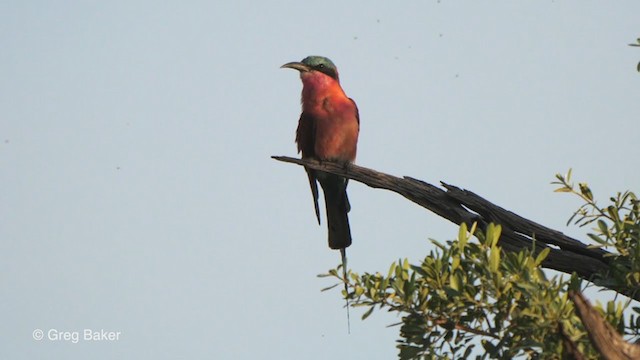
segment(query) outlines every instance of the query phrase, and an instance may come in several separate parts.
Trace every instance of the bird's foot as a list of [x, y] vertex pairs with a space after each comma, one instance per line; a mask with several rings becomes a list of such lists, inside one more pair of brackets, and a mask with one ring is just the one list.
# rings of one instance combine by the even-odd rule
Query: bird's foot
[[350, 162], [345, 162], [342, 164], [342, 168], [343, 170], [348, 172], [351, 167], [352, 167], [352, 163]]

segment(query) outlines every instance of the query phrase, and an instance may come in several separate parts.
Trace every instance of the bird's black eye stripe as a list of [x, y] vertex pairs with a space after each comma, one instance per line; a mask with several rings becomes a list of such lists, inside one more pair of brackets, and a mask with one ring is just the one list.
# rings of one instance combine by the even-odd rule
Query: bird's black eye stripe
[[337, 75], [335, 69], [328, 67], [324, 64], [319, 64], [313, 67], [313, 68], [318, 71], [323, 73], [335, 79], [337, 79]]

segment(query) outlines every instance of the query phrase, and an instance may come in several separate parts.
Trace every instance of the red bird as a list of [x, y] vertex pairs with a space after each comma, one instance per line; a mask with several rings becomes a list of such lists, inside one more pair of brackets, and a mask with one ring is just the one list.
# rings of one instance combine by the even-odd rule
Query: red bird
[[[292, 62], [282, 65], [282, 68], [298, 69], [303, 84], [302, 95], [302, 111], [297, 128], [296, 142], [303, 159], [308, 158], [338, 162], [346, 164], [351, 163], [355, 160], [359, 130], [359, 113], [355, 102], [347, 96], [340, 85], [337, 68], [329, 58], [318, 56], [308, 56], [300, 62]], [[321, 184], [324, 194], [328, 227], [328, 240], [330, 249], [340, 249], [343, 257], [343, 267], [346, 260], [344, 249], [352, 244], [348, 215], [350, 207], [346, 192], [347, 179], [333, 174], [306, 168], [313, 197], [316, 216], [320, 225], [317, 182]]]

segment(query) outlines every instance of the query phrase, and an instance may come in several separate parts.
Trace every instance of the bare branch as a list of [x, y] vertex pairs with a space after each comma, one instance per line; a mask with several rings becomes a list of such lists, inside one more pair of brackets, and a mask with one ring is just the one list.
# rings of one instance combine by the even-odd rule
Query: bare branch
[[[474, 222], [478, 222], [478, 228], [484, 231], [490, 222], [501, 224], [503, 228], [500, 244], [505, 251], [517, 252], [526, 248], [530, 249], [535, 246], [534, 250], [536, 254], [551, 245], [550, 253], [542, 263], [543, 267], [570, 274], [574, 272], [584, 279], [598, 283], [597, 274], [604, 276], [608, 270], [607, 252], [601, 249], [592, 249], [583, 243], [564, 234], [524, 218], [490, 202], [472, 192], [449, 184], [441, 183], [445, 190], [423, 181], [408, 177], [401, 178], [352, 164], [345, 164], [309, 159], [299, 159], [281, 156], [272, 156], [276, 160], [292, 163], [342, 176], [362, 183], [374, 188], [386, 189], [398, 193], [411, 201], [458, 225], [465, 223], [469, 226]], [[640, 301], [640, 294], [630, 294], [635, 299]], [[611, 289], [623, 293], [630, 293], [625, 289]]]

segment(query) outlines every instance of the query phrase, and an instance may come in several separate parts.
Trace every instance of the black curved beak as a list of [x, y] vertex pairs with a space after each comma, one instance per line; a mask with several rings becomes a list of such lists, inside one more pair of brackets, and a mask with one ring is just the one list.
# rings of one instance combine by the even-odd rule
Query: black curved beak
[[290, 62], [281, 66], [281, 68], [289, 68], [297, 70], [301, 72], [306, 72], [311, 70], [311, 68], [307, 65], [303, 63], [299, 62]]

